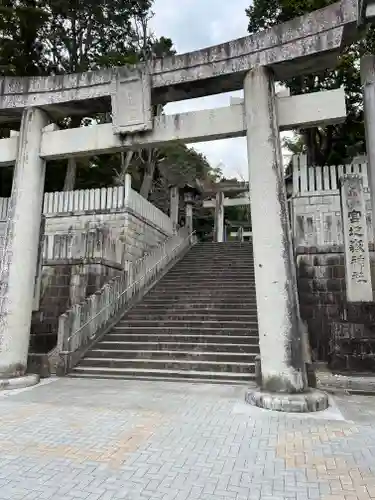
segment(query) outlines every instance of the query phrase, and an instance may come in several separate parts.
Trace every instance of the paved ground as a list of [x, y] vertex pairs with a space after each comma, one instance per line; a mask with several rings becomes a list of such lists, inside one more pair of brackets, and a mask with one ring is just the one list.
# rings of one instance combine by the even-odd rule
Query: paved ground
[[61, 379], [29, 390], [0, 394], [0, 499], [107, 500], [113, 499], [220, 500], [343, 499], [348, 500], [375, 498], [375, 398], [356, 396], [343, 396], [335, 399], [337, 406], [312, 418], [272, 413], [249, 407], [243, 403], [243, 388], [227, 386], [69, 379]]

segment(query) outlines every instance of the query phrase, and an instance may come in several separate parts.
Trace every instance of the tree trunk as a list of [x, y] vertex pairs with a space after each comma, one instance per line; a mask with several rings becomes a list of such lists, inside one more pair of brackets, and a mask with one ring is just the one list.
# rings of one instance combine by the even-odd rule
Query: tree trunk
[[[63, 191], [69, 191], [74, 190], [76, 177], [77, 167], [77, 162], [75, 158], [69, 158], [68, 161], [66, 174], [64, 182], [64, 186]], [[82, 119], [78, 116], [73, 116], [70, 121], [69, 128], [76, 128], [80, 127]]]
[[70, 191], [74, 190], [76, 177], [77, 165], [75, 158], [70, 158], [68, 159], [68, 163], [64, 184], [63, 191]]
[[140, 190], [140, 194], [146, 199], [150, 198], [149, 197], [153, 182], [156, 163], [156, 159], [157, 151], [156, 149], [149, 149], [147, 152], [147, 157], [144, 176]]
[[153, 162], [152, 164], [148, 166], [147, 170], [144, 176], [140, 190], [140, 194], [146, 199], [148, 199], [152, 187], [153, 179], [154, 175], [155, 165]]

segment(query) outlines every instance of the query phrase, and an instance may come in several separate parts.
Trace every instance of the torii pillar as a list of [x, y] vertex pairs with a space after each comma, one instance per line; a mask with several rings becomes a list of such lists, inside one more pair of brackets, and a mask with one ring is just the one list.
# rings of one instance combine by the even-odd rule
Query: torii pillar
[[36, 375], [25, 375], [27, 366], [30, 332], [30, 325], [33, 306], [35, 279], [37, 270], [38, 250], [45, 176], [45, 162], [39, 154], [43, 128], [48, 124], [48, 118], [44, 111], [37, 108], [29, 108], [24, 111], [22, 117], [17, 158], [14, 172], [11, 198], [7, 221], [5, 243], [1, 260], [0, 277], [1, 288], [0, 299], [0, 389], [24, 387], [36, 384], [39, 380]]
[[216, 193], [215, 216], [215, 221], [214, 225], [215, 229], [215, 242], [224, 242], [224, 192], [219, 191]]
[[179, 217], [179, 190], [178, 186], [172, 185], [174, 186], [170, 186], [169, 190], [170, 196], [170, 206], [169, 215], [172, 221], [174, 230], [177, 230]]
[[264, 408], [285, 411], [308, 411], [322, 409], [328, 406], [327, 396], [323, 393], [309, 391], [303, 348], [303, 340], [299, 315], [296, 276], [293, 268], [294, 264], [284, 177], [276, 102], [274, 78], [272, 73], [267, 67], [257, 67], [247, 74], [244, 81], [245, 107], [245, 118], [247, 126], [247, 140], [254, 257], [259, 336], [261, 359], [261, 384], [258, 390], [248, 392], [246, 398], [249, 403]]
[[191, 192], [186, 192], [184, 196], [185, 206], [185, 228], [186, 226], [190, 235], [193, 231], [193, 206], [194, 202], [193, 195]]

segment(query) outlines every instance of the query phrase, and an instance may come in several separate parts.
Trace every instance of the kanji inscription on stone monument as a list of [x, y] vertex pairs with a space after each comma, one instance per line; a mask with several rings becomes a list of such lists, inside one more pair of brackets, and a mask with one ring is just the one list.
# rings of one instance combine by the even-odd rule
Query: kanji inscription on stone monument
[[341, 180], [341, 196], [344, 238], [345, 252], [345, 259], [347, 282], [347, 288], [346, 292], [348, 301], [372, 301], [372, 292], [370, 266], [366, 220], [365, 204], [364, 199], [362, 180], [361, 176], [354, 174], [346, 174]]

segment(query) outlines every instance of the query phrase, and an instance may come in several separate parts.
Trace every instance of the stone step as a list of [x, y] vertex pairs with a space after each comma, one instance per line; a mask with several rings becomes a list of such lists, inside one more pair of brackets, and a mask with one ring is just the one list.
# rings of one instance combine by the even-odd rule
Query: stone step
[[192, 319], [182, 320], [162, 320], [156, 321], [152, 319], [145, 319], [133, 320], [121, 319], [115, 328], [127, 327], [130, 328], [158, 327], [163, 328], [169, 328], [173, 327], [182, 328], [215, 328], [221, 331], [225, 328], [257, 328], [258, 323], [256, 319], [244, 321], [238, 321], [234, 320], [228, 321], [222, 321], [217, 319], [213, 319], [208, 321], [204, 320], [196, 320]]
[[216, 284], [216, 289], [201, 289], [198, 287], [187, 287], [183, 288], [167, 287], [160, 288], [157, 286], [150, 291], [147, 295], [147, 299], [154, 297], [158, 297], [165, 300], [176, 298], [184, 298], [188, 302], [199, 301], [203, 296], [212, 300], [228, 298], [241, 300], [243, 299], [254, 300], [255, 304], [256, 296], [255, 289], [227, 289]]
[[238, 312], [230, 313], [224, 310], [214, 314], [207, 311], [204, 311], [201, 315], [195, 311], [193, 312], [185, 312], [169, 310], [168, 309], [161, 313], [156, 313], [150, 310], [138, 311], [135, 309], [127, 314], [124, 318], [125, 321], [137, 322], [145, 320], [158, 322], [163, 321], [183, 321], [215, 322], [219, 321], [222, 322], [242, 322], [245, 324], [252, 324], [257, 321], [257, 313], [251, 314], [238, 314]]
[[193, 264], [198, 261], [206, 262], [208, 264], [211, 262], [219, 263], [224, 261], [235, 266], [243, 264], [254, 265], [254, 259], [253, 255], [249, 253], [247, 254], [225, 255], [212, 255], [209, 253], [205, 254], [189, 254], [177, 263], [176, 265], [180, 267], [189, 264]]
[[157, 369], [132, 368], [126, 369], [115, 368], [85, 367], [77, 366], [69, 375], [70, 377], [109, 378], [147, 380], [159, 380], [184, 381], [191, 380], [195, 382], [208, 383], [241, 383], [245, 384], [254, 380], [255, 377], [253, 373], [217, 372], [213, 371], [209, 372], [171, 370]]
[[252, 248], [247, 249], [220, 251], [211, 251], [208, 249], [195, 249], [191, 251], [186, 254], [185, 259], [189, 260], [195, 257], [203, 258], [207, 257], [211, 257], [217, 259], [223, 258], [228, 259], [235, 259], [241, 257], [247, 258], [251, 258], [255, 255]]
[[220, 343], [209, 340], [201, 339], [197, 342], [190, 342], [186, 341], [182, 342], [164, 341], [154, 341], [147, 338], [143, 341], [139, 342], [133, 341], [113, 341], [107, 340], [107, 337], [98, 343], [93, 349], [93, 351], [97, 349], [111, 351], [149, 351], [182, 351], [186, 350], [188, 351], [201, 350], [213, 352], [242, 353], [259, 353], [258, 338], [254, 339], [254, 343], [246, 344], [224, 342]]
[[235, 277], [221, 277], [213, 274], [210, 276], [202, 277], [194, 276], [188, 276], [184, 278], [182, 275], [180, 277], [166, 276], [158, 283], [158, 287], [167, 285], [191, 287], [192, 286], [199, 286], [199, 285], [208, 287], [213, 286], [217, 286], [217, 284], [221, 284], [225, 288], [233, 287], [238, 288], [247, 288], [249, 287], [255, 290], [255, 279], [252, 277], [241, 276]]
[[204, 309], [208, 305], [221, 308], [223, 304], [227, 304], [232, 307], [237, 304], [256, 305], [256, 295], [253, 291], [246, 295], [241, 293], [237, 294], [220, 294], [220, 289], [203, 291], [198, 295], [194, 290], [194, 293], [178, 294], [168, 294], [171, 295], [167, 298], [165, 292], [158, 295], [156, 287], [147, 294], [139, 305], [144, 304], [164, 303], [169, 304], [176, 303], [181, 304], [185, 303], [189, 308], [191, 303], [201, 305]]
[[182, 343], [209, 343], [226, 344], [230, 343], [248, 345], [258, 345], [259, 339], [257, 332], [250, 332], [247, 330], [219, 332], [215, 329], [210, 329], [205, 331], [199, 330], [192, 330], [186, 329], [185, 332], [178, 329], [160, 329], [160, 333], [155, 333], [155, 329], [134, 329], [130, 330], [124, 329], [116, 329], [107, 334], [102, 342], [138, 342], [142, 343], [147, 342], [162, 343], [167, 342]]
[[259, 353], [259, 344], [256, 303], [255, 272], [252, 245], [235, 242], [231, 244], [209, 243], [193, 247], [134, 308], [128, 312], [111, 331], [88, 352], [73, 373], [75, 377], [132, 378], [147, 380], [186, 380], [225, 383], [243, 383], [253, 381], [255, 356]]
[[168, 363], [176, 361], [195, 361], [197, 362], [206, 361], [230, 363], [242, 363], [253, 362], [257, 353], [241, 352], [213, 351], [200, 349], [188, 350], [171, 350], [159, 349], [153, 350], [149, 349], [136, 351], [134, 350], [122, 350], [118, 349], [112, 350], [103, 349], [100, 347], [87, 351], [86, 359], [104, 359], [110, 361], [115, 360], [120, 362], [135, 359], [143, 361], [164, 361]]
[[253, 251], [253, 245], [249, 245], [241, 247], [239, 246], [232, 246], [220, 247], [210, 246], [212, 247], [206, 246], [197, 245], [192, 247], [189, 253], [195, 254], [198, 253], [205, 252], [213, 255], [218, 253], [227, 254], [233, 254], [237, 253]]
[[115, 358], [96, 358], [87, 356], [80, 361], [79, 365], [89, 367], [116, 368], [141, 368], [150, 370], [157, 369], [187, 371], [208, 371], [231, 372], [254, 373], [255, 368], [253, 362], [249, 362], [211, 361], [195, 359], [187, 359], [179, 360], [166, 358], [162, 359], [139, 358], [131, 357], [119, 359]]
[[198, 264], [197, 266], [184, 268], [180, 268], [169, 272], [166, 276], [175, 278], [177, 280], [181, 278], [184, 279], [189, 278], [198, 279], [213, 278], [227, 279], [231, 279], [235, 280], [241, 278], [251, 279], [254, 280], [255, 278], [255, 271], [244, 267], [232, 271], [228, 269], [219, 267], [217, 266], [207, 267]]
[[179, 281], [166, 279], [161, 281], [155, 286], [154, 290], [166, 289], [171, 290], [190, 290], [204, 289], [210, 292], [216, 292], [218, 287], [223, 291], [255, 292], [256, 289], [254, 281], [243, 281], [241, 282], [237, 280], [223, 280], [214, 278], [210, 280], [194, 280], [181, 278]]
[[214, 278], [222, 280], [248, 280], [255, 281], [255, 276], [254, 272], [248, 272], [242, 268], [235, 272], [232, 272], [227, 270], [209, 269], [210, 270], [202, 269], [192, 270], [186, 269], [182, 270], [176, 270], [165, 275], [163, 282], [166, 278], [173, 279], [177, 281], [181, 279], [203, 280], [210, 279]]
[[189, 256], [201, 254], [216, 256], [216, 255], [221, 256], [221, 255], [228, 256], [244, 255], [248, 255], [253, 253], [253, 247], [249, 245], [248, 247], [239, 248], [207, 248], [196, 246], [191, 249], [187, 254], [186, 257], [191, 257]]
[[214, 314], [225, 311], [235, 314], [245, 311], [250, 314], [257, 314], [257, 309], [254, 301], [241, 303], [237, 302], [229, 303], [225, 301], [213, 303], [212, 300], [208, 300], [197, 302], [185, 302], [184, 299], [171, 301], [159, 300], [161, 301], [153, 300], [148, 301], [146, 298], [143, 302], [135, 306], [131, 311], [143, 313], [147, 310], [157, 313], [172, 310], [175, 312], [184, 312], [192, 310], [197, 314]]
[[199, 301], [205, 297], [213, 300], [226, 298], [240, 301], [244, 299], [248, 301], [255, 301], [256, 295], [256, 291], [255, 287], [250, 285], [246, 287], [236, 287], [234, 286], [228, 287], [224, 285], [222, 287], [220, 282], [216, 282], [214, 285], [204, 286], [198, 284], [177, 286], [173, 284], [165, 285], [159, 284], [150, 290], [146, 297], [154, 297], [156, 294], [168, 299], [185, 297], [189, 302], [195, 299]]
[[221, 251], [215, 252], [211, 252], [206, 250], [194, 251], [190, 252], [185, 256], [184, 260], [189, 261], [195, 258], [199, 258], [203, 259], [206, 258], [210, 258], [218, 260], [223, 259], [232, 260], [236, 260], [240, 258], [249, 259], [253, 259], [254, 254], [252, 249], [248, 249], [248, 250], [220, 252]]
[[223, 293], [218, 289], [216, 293], [212, 292], [211, 293], [203, 291], [199, 292], [194, 291], [194, 293], [172, 292], [174, 291], [157, 293], [156, 291], [151, 291], [145, 298], [145, 304], [154, 303], [167, 302], [169, 303], [186, 301], [186, 303], [198, 303], [203, 305], [208, 304], [219, 307], [227, 300], [236, 300], [239, 302], [244, 299], [255, 306], [256, 304], [256, 296], [254, 292], [250, 292], [246, 294], [231, 294]]
[[207, 269], [206, 267], [186, 268], [177, 267], [173, 268], [168, 272], [167, 276], [180, 276], [187, 271], [191, 271], [190, 272], [189, 276], [204, 276], [202, 277], [209, 276], [213, 270], [217, 276], [250, 276], [254, 276], [254, 270], [244, 266], [238, 266], [238, 268], [222, 267], [213, 266]]

